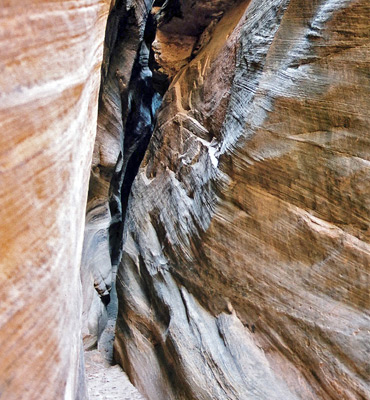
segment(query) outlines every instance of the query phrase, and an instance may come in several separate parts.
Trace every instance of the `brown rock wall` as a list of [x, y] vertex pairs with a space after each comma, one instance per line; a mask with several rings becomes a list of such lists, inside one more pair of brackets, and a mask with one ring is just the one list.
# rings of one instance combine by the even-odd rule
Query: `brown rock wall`
[[[86, 395], [81, 338], [87, 347], [94, 346], [105, 321], [105, 305], [112, 282], [112, 270], [121, 258], [122, 223], [131, 176], [124, 182], [127, 170], [132, 175], [155, 121], [155, 113], [165, 86], [163, 72], [173, 79], [163, 101], [154, 135], [132, 189], [125, 226], [123, 254], [117, 285], [120, 304], [114, 353], [132, 380], [149, 399], [260, 399], [369, 399], [370, 319], [369, 271], [370, 251], [369, 222], [369, 36], [369, 6], [366, 0], [324, 0], [178, 1], [162, 2], [151, 22], [151, 1], [23, 1], [6, 1], [0, 8], [0, 234], [1, 252], [0, 285], [0, 399], [83, 399]], [[152, 78], [153, 61], [149, 49], [154, 33], [154, 18], [159, 28], [154, 43], [156, 76]], [[84, 214], [89, 186], [86, 221]]]
[[246, 1], [227, 12], [213, 30], [210, 38], [191, 61], [176, 75], [164, 99], [153, 138], [133, 186], [126, 225], [126, 239], [117, 284], [120, 306], [115, 347], [117, 356], [131, 378], [149, 399], [369, 399], [369, 337], [370, 331], [369, 260], [369, 182], [368, 91], [369, 33], [365, 20], [370, 15], [367, 1]]
[[40, 1], [6, 1], [1, 3], [0, 13], [0, 220], [1, 267], [0, 272], [0, 397], [7, 400], [32, 399], [72, 399], [85, 397], [83, 369], [83, 359], [80, 355], [81, 339], [81, 299], [80, 266], [89, 172], [96, 129], [97, 107], [105, 25], [110, 1], [86, 0], [77, 2], [65, 1]]
[[[90, 178], [83, 251], [81, 265], [81, 275], [84, 301], [83, 306], [83, 335], [85, 348], [94, 347], [107, 321], [105, 304], [108, 300], [112, 282], [112, 271], [117, 266], [119, 255], [113, 247], [120, 247], [122, 211], [121, 198], [122, 175], [125, 130], [125, 126], [129, 110], [129, 86], [134, 65], [144, 34], [145, 25], [151, 6], [151, 2], [147, 0], [134, 1], [120, 1], [111, 7], [105, 34], [105, 45], [103, 63], [96, 138], [93, 155]], [[112, 226], [117, 225], [112, 234]]]

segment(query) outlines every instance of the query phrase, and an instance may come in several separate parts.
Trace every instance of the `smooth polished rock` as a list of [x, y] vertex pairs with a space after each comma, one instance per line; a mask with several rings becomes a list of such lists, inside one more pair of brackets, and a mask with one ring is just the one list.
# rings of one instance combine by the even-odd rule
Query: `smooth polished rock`
[[139, 390], [151, 400], [178, 399], [305, 399], [370, 399], [370, 309], [369, 280], [370, 243], [369, 218], [370, 213], [369, 78], [368, 71], [370, 42], [368, 25], [369, 7], [367, 0], [321, 0], [310, 2], [299, 0], [253, 0], [241, 3], [224, 14], [195, 56], [178, 72], [165, 96], [153, 137], [132, 189], [125, 229], [123, 258], [118, 272], [117, 289], [120, 302], [115, 345], [115, 355]]
[[106, 305], [109, 301], [112, 284], [112, 272], [117, 266], [120, 254], [116, 249], [120, 247], [122, 219], [121, 190], [123, 178], [125, 127], [130, 108], [129, 104], [131, 100], [130, 82], [135, 63], [144, 35], [145, 28], [151, 5], [150, 0], [140, 0], [136, 1], [120, 1], [111, 7], [106, 29], [97, 128], [97, 132], [92, 161], [88, 200], [86, 211], [86, 221], [81, 268], [81, 276], [83, 292], [83, 340], [85, 349], [95, 347], [107, 321]]
[[83, 360], [81, 350], [81, 300], [80, 265], [89, 174], [96, 129], [98, 97], [105, 25], [110, 1], [97, 0], [69, 1], [27, 1], [6, 1], [1, 3], [0, 12], [0, 217], [0, 265], [0, 397], [5, 400], [62, 399], [85, 399]]

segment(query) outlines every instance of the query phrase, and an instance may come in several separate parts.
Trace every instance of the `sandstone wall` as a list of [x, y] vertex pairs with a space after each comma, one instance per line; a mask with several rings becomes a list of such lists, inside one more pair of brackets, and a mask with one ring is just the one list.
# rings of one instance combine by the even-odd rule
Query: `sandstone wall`
[[[370, 352], [369, 243], [370, 188], [369, 115], [369, 5], [367, 0], [252, 0], [233, 7], [223, 15], [182, 68], [184, 48], [179, 51], [179, 60], [160, 54], [170, 72], [180, 67], [164, 99], [153, 138], [133, 186], [126, 223], [123, 259], [119, 269], [117, 285], [120, 306], [115, 347], [116, 355], [134, 382], [150, 400], [175, 399], [277, 399], [369, 399]], [[162, 27], [159, 41], [175, 46], [176, 27], [181, 26], [181, 12], [172, 17], [172, 28]]]
[[81, 276], [83, 291], [83, 337], [85, 349], [96, 345], [98, 339], [106, 323], [106, 305], [110, 299], [110, 292], [115, 271], [121, 255], [122, 227], [122, 187], [128, 159], [125, 138], [126, 123], [136, 91], [135, 85], [130, 85], [135, 64], [144, 35], [146, 23], [151, 6], [151, 0], [125, 1], [117, 1], [112, 8], [108, 19], [105, 37], [105, 48], [104, 53], [96, 139], [93, 155], [86, 215], [86, 221], [81, 269]]
[[[87, 347], [94, 346], [103, 324], [114, 268], [124, 252], [118, 275], [119, 315], [114, 353], [133, 381], [149, 399], [269, 399], [369, 399], [370, 352], [369, 233], [370, 188], [369, 137], [369, 5], [367, 0], [290, 0], [206, 1], [178, 0], [153, 2], [158, 28], [153, 45], [156, 64], [154, 69], [149, 49], [153, 33], [149, 14], [152, 4], [150, 0], [8, 1], [0, 4], [0, 249], [0, 399], [84, 399], [85, 394], [81, 338]], [[161, 107], [153, 139], [134, 183], [125, 222], [127, 194], [155, 120], [155, 112], [168, 78], [173, 80]], [[87, 219], [85, 214], [88, 187]]]
[[1, 248], [0, 293], [0, 398], [5, 400], [58, 399], [85, 398], [81, 342], [81, 304], [80, 264], [89, 173], [96, 130], [98, 94], [100, 83], [100, 69], [103, 53], [103, 41], [110, 0], [52, 1], [1, 1], [0, 10], [0, 197], [0, 244]]

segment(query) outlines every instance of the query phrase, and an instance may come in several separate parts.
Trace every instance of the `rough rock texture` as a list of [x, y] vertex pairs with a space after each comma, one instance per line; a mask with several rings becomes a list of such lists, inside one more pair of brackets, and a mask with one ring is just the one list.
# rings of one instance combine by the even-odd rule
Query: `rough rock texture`
[[158, 28], [153, 46], [157, 63], [158, 62], [160, 71], [172, 78], [179, 70], [182, 67], [188, 63], [210, 37], [211, 30], [221, 18], [226, 10], [234, 6], [238, 2], [234, 0], [198, 1], [188, 0], [167, 1], [163, 2], [162, 7], [153, 7], [153, 13], [158, 23]]
[[[146, 0], [130, 1], [116, 1], [110, 12], [107, 24], [101, 86], [99, 101], [99, 108], [97, 134], [94, 150], [89, 188], [84, 244], [81, 266], [81, 277], [84, 297], [83, 312], [83, 335], [85, 348], [90, 348], [96, 345], [98, 339], [107, 321], [105, 305], [109, 302], [112, 280], [112, 274], [117, 266], [121, 253], [123, 206], [122, 198], [128, 195], [122, 187], [130, 187], [133, 178], [129, 177], [129, 184], [124, 183], [127, 166], [131, 158], [135, 158], [137, 149], [142, 141], [147, 138], [146, 129], [152, 132], [151, 101], [155, 93], [151, 93], [151, 73], [148, 68], [148, 47], [143, 39], [147, 39], [145, 32], [146, 23], [151, 7], [151, 1]], [[150, 97], [147, 104], [143, 104], [142, 93]], [[137, 138], [137, 125], [141, 135]], [[135, 115], [133, 124], [131, 114]]]
[[[365, 0], [251, 0], [233, 7], [215, 24], [177, 74], [164, 98], [155, 132], [132, 189], [125, 226], [125, 241], [122, 261], [118, 274], [117, 289], [120, 302], [114, 353], [133, 381], [150, 400], [175, 399], [277, 399], [370, 399], [370, 303], [369, 284], [370, 238], [369, 75], [369, 2]], [[184, 1], [164, 2], [177, 6], [166, 16], [162, 9], [161, 35], [175, 18], [188, 17], [180, 11]], [[217, 11], [224, 11], [221, 2]], [[199, 5], [211, 3], [198, 0]]]
[[79, 270], [81, 256], [89, 173], [96, 130], [98, 96], [105, 24], [109, 9], [109, 0], [53, 1], [11, 1], [1, 2], [0, 11], [0, 217], [0, 264], [0, 398], [5, 400], [62, 399], [84, 398], [85, 394], [81, 345], [81, 288]]

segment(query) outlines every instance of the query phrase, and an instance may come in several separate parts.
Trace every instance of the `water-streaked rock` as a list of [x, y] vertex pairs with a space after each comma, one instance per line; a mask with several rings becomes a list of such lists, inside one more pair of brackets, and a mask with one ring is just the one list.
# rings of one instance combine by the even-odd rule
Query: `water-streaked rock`
[[280, 399], [369, 399], [370, 320], [369, 273], [370, 250], [369, 237], [370, 194], [369, 123], [369, 31], [368, 27], [369, 7], [367, 0], [323, 0], [312, 2], [297, 0], [251, 0], [227, 11], [192, 59], [178, 72], [165, 96], [153, 137], [132, 189], [126, 225], [123, 259], [118, 273], [117, 288], [120, 304], [115, 347], [116, 355], [135, 384], [149, 399]]
[[117, 266], [120, 254], [122, 231], [122, 214], [121, 193], [125, 166], [127, 162], [125, 140], [125, 128], [134, 91], [130, 85], [136, 59], [143, 40], [146, 23], [151, 7], [151, 0], [118, 1], [111, 9], [107, 23], [102, 71], [96, 139], [93, 154], [86, 215], [86, 221], [81, 268], [81, 276], [83, 291], [83, 333], [84, 347], [88, 349], [94, 347], [107, 321], [106, 305], [109, 301], [112, 282], [112, 272]]
[[0, 12], [0, 235], [1, 256], [0, 265], [0, 398], [6, 400], [85, 399], [83, 360], [81, 356], [81, 299], [80, 265], [89, 174], [96, 129], [98, 96], [105, 27], [110, 1], [97, 0], [69, 1], [27, 1], [1, 1]]

